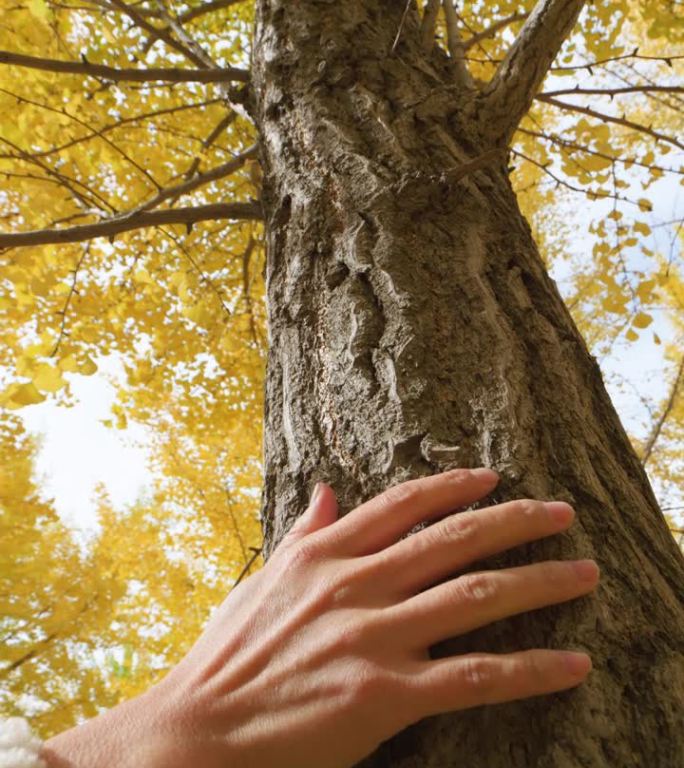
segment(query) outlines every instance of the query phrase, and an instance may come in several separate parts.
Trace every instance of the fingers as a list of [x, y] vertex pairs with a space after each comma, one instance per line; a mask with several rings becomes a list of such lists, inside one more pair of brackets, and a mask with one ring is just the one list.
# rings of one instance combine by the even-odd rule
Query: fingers
[[419, 522], [436, 518], [460, 507], [469, 505], [491, 492], [498, 482], [498, 475], [492, 470], [479, 468], [475, 470], [460, 469], [409, 481], [393, 486], [355, 509], [336, 524], [331, 531], [335, 538], [335, 548], [350, 556], [359, 556], [376, 552], [394, 543]]
[[330, 525], [338, 519], [338, 505], [334, 490], [327, 483], [319, 482], [315, 487], [307, 509], [295, 522], [283, 539], [280, 546], [288, 546], [306, 536]]
[[415, 697], [415, 704], [419, 711], [418, 719], [439, 713], [464, 709], [481, 705], [505, 702], [553, 692], [573, 687], [583, 681], [591, 668], [591, 660], [587, 655], [561, 651], [536, 649], [503, 655], [477, 653], [420, 663], [417, 671], [410, 675], [406, 683]]
[[471, 573], [439, 585], [384, 611], [389, 636], [401, 637], [401, 643], [412, 649], [426, 648], [447, 638], [462, 634], [513, 615], [573, 599], [589, 593], [596, 587], [599, 579], [599, 568], [594, 561], [551, 561], [497, 571], [486, 571]]
[[469, 564], [527, 542], [557, 533], [568, 528], [574, 518], [574, 509], [564, 502], [544, 502], [529, 500], [517, 500], [488, 508], [451, 515], [382, 552], [379, 570], [391, 575], [392, 589], [405, 596], [415, 593], [427, 585], [433, 584]]

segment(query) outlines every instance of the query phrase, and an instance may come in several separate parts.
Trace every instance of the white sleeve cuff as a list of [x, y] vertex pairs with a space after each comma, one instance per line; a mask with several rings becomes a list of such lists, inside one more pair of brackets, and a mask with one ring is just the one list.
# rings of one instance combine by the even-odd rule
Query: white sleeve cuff
[[29, 724], [25, 719], [17, 717], [10, 718], [0, 718], [0, 768], [46, 768], [46, 764], [39, 756], [42, 744], [41, 740], [32, 734]]

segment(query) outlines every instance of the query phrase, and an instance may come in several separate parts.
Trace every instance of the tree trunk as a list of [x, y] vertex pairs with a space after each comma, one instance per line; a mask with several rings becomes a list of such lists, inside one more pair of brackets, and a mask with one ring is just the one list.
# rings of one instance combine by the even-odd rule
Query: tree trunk
[[681, 556], [605, 390], [601, 376], [541, 260], [509, 182], [505, 153], [491, 145], [475, 87], [451, 85], [454, 64], [437, 47], [427, 56], [420, 44], [419, 18], [412, 3], [392, 52], [406, 4], [403, 0], [259, 0], [253, 60], [255, 99], [253, 109], [261, 134], [267, 241], [266, 270], [270, 349], [266, 388], [263, 520], [266, 558], [306, 505], [313, 482], [322, 479], [334, 486], [343, 513], [394, 483], [459, 466], [493, 466], [503, 477], [493, 501], [523, 497], [568, 500], [578, 512], [571, 531], [478, 563], [478, 568], [513, 566], [546, 559], [595, 558], [602, 569], [602, 582], [593, 596], [510, 619], [431, 648], [434, 657], [472, 651], [506, 652], [538, 647], [585, 649], [593, 658], [594, 670], [583, 685], [568, 692], [429, 718], [385, 743], [363, 766], [503, 768], [679, 766], [684, 750], [681, 720], [684, 686]]

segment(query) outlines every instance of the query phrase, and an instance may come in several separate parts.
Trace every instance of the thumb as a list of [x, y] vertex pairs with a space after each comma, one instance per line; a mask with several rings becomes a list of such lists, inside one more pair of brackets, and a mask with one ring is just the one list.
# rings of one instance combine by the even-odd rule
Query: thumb
[[299, 539], [307, 535], [330, 525], [338, 519], [338, 506], [334, 490], [326, 483], [318, 482], [315, 487], [307, 509], [297, 520], [288, 533], [288, 537]]

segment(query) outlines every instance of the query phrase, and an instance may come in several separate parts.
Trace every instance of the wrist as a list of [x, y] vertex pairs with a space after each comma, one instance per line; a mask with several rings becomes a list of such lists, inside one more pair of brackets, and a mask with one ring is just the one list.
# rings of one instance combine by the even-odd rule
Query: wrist
[[51, 738], [42, 745], [41, 756], [47, 768], [135, 768], [176, 768], [176, 764], [168, 760], [171, 745], [169, 735], [163, 727], [149, 690], [143, 695], [122, 703], [98, 716]]
[[235, 760], [227, 761], [227, 747], [221, 739], [215, 740], [207, 733], [201, 732], [193, 726], [188, 703], [176, 694], [172, 681], [168, 678], [137, 697], [127, 701], [100, 715], [50, 739], [44, 743], [41, 754], [47, 768], [185, 768], [195, 765], [199, 768], [223, 768], [228, 764], [235, 766]]

